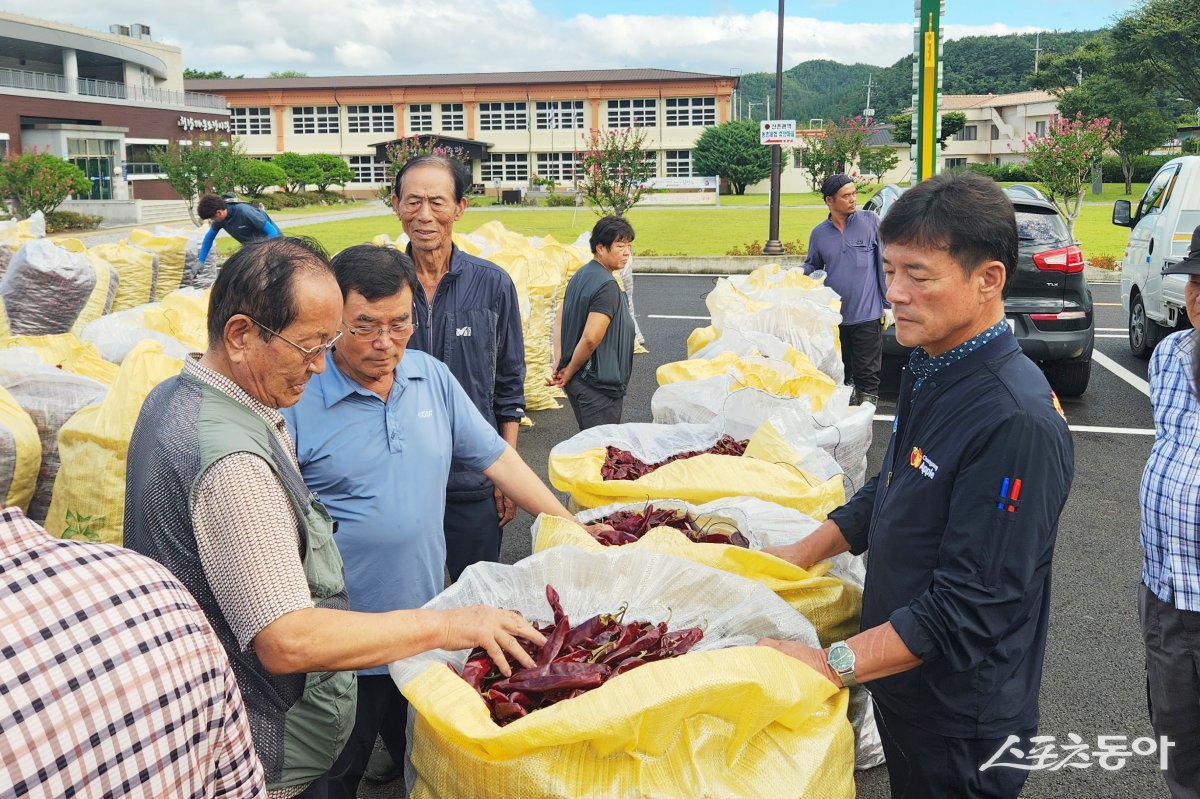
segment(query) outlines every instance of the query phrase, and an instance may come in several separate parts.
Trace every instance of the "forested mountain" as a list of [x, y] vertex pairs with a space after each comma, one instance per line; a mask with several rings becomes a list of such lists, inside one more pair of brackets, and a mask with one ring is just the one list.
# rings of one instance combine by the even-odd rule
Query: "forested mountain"
[[[871, 100], [878, 120], [911, 106], [913, 58], [910, 54], [888, 67], [859, 64], [848, 65], [826, 60], [806, 61], [786, 70], [783, 77], [783, 112], [772, 109], [773, 118], [795, 119], [800, 126], [815, 118], [831, 120], [859, 115], [866, 104], [866, 84], [869, 75], [872, 82]], [[952, 40], [943, 45], [943, 94], [998, 94], [1031, 89], [1028, 79], [1033, 70], [1036, 34], [1011, 34], [1000, 36], [981, 36]], [[767, 97], [774, 104], [774, 73], [746, 73], [741, 78], [738, 91], [739, 117], [748, 116], [749, 103], [754, 103], [752, 116], [757, 119], [765, 118]], [[1095, 35], [1096, 31], [1043, 32], [1039, 38], [1043, 53], [1068, 53]]]

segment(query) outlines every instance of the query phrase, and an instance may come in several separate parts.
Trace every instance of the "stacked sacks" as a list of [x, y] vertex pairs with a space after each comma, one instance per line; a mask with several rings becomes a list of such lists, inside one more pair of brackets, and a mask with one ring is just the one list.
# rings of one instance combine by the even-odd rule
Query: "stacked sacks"
[[18, 348], [35, 355], [43, 364], [65, 372], [90, 378], [109, 386], [115, 378], [118, 369], [104, 358], [94, 346], [70, 333], [42, 336], [18, 336], [0, 340], [0, 349]]
[[38, 239], [23, 245], [12, 258], [0, 286], [11, 333], [18, 335], [37, 335], [69, 332], [88, 304], [97, 286], [97, 270], [86, 253], [73, 252], [45, 239]]
[[69, 534], [84, 520], [87, 539], [122, 544], [127, 448], [139, 413], [146, 396], [154, 386], [181, 371], [183, 362], [166, 354], [157, 342], [148, 341], [140, 344], [124, 359], [112, 387], [102, 401], [80, 410], [63, 425], [57, 439], [61, 464], [45, 523], [46, 529], [55, 535]]
[[41, 211], [37, 211], [28, 218], [0, 230], [0, 278], [4, 275], [12, 258], [23, 245], [31, 241], [44, 238], [46, 234], [45, 218]]
[[94, 379], [70, 373], [45, 364], [34, 351], [26, 346], [0, 351], [0, 387], [5, 388], [34, 421], [41, 441], [42, 454], [37, 483], [29, 508], [29, 517], [39, 523], [46, 522], [52, 494], [60, 466], [58, 435], [61, 429], [78, 411], [103, 397], [107, 388], [103, 383]]
[[110, 312], [119, 287], [119, 274], [112, 265], [87, 249], [80, 240], [72, 238], [56, 240], [59, 245], [72, 252], [85, 254], [96, 273], [96, 284], [87, 304], [77, 318], [71, 328], [71, 332], [78, 335], [88, 323]]
[[166, 333], [150, 328], [146, 321], [147, 312], [159, 307], [160, 303], [149, 303], [102, 316], [85, 327], [81, 334], [82, 339], [94, 345], [102, 357], [109, 362], [119, 365], [138, 344], [147, 339], [160, 343], [166, 353], [181, 359], [194, 348]]
[[452, 608], [481, 604], [515, 609], [533, 620], [550, 621], [544, 588], [554, 585], [572, 624], [627, 606], [626, 620], [669, 621], [672, 630], [702, 625], [705, 637], [683, 656], [647, 664], [617, 676], [592, 691], [539, 710], [500, 728], [493, 722], [482, 698], [458, 675], [468, 652], [433, 651], [393, 663], [390, 672], [410, 702], [411, 752], [406, 777], [410, 797], [506, 796], [516, 798], [554, 796], [853, 796], [851, 730], [846, 721], [846, 695], [798, 661], [769, 648], [752, 646], [761, 636], [816, 643], [815, 631], [804, 618], [762, 585], [682, 559], [645, 551], [587, 553], [572, 547], [556, 547], [510, 566], [481, 562], [425, 607]]
[[30, 416], [7, 390], [0, 388], [0, 499], [6, 507], [19, 507], [27, 512], [35, 490], [41, 462], [41, 441], [37, 427]]
[[601, 476], [608, 446], [628, 452], [648, 464], [660, 462], [681, 453], [708, 450], [724, 434], [719, 425], [627, 423], [592, 427], [553, 447], [549, 459], [549, 478], [556, 489], [568, 492], [577, 507], [593, 508], [615, 503], [678, 498], [695, 504], [732, 496], [756, 497], [793, 508], [820, 520], [845, 501], [842, 472], [833, 459], [815, 447], [785, 440], [771, 423], [765, 424], [751, 436], [743, 457], [708, 453], [671, 462], [635, 480], [620, 479], [606, 480]]
[[122, 241], [114, 244], [100, 244], [90, 248], [90, 252], [111, 264], [119, 274], [119, 285], [111, 310], [116, 312], [154, 301], [156, 279], [159, 267], [158, 258], [155, 254], [132, 246]]
[[179, 289], [183, 284], [186, 267], [186, 250], [190, 240], [190, 233], [171, 231], [164, 228], [157, 228], [154, 232], [138, 229], [132, 230], [129, 240], [131, 246], [158, 256], [158, 264], [152, 300], [162, 300], [169, 292]]

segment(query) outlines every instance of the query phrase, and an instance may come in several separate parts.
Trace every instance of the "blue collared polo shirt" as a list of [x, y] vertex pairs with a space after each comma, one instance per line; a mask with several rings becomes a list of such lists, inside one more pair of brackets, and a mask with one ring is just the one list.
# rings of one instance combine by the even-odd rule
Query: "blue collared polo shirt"
[[[303, 477], [339, 525], [334, 539], [343, 558], [351, 610], [374, 612], [418, 608], [444, 589], [445, 544], [443, 530], [447, 480], [452, 466], [479, 472], [492, 466], [507, 445], [484, 418], [443, 363], [419, 351], [407, 350], [395, 371], [395, 381], [386, 401], [343, 374], [329, 353], [324, 373], [313, 376], [296, 406], [282, 410], [295, 443]], [[362, 674], [387, 674], [386, 666], [361, 671]]]

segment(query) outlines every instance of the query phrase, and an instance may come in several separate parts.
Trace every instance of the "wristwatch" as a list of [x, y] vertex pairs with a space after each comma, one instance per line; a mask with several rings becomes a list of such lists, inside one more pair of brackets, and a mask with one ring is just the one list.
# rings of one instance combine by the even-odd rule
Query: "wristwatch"
[[855, 674], [856, 657], [854, 652], [844, 640], [831, 645], [827, 654], [827, 663], [831, 669], [837, 672], [844, 686], [848, 688], [857, 686], [859, 684]]

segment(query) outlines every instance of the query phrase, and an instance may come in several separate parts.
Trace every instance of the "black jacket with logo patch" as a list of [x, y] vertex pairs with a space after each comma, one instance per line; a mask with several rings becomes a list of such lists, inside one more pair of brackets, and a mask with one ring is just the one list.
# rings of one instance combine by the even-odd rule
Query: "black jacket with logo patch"
[[940, 735], [967, 738], [995, 738], [1035, 727], [1050, 604], [1051, 563], [1059, 519], [1073, 479], [1074, 455], [1070, 433], [1049, 385], [1038, 367], [1022, 354], [1014, 336], [1007, 332], [928, 378], [913, 399], [911, 374], [904, 372], [894, 428], [880, 472], [843, 507], [830, 514], [856, 554], [870, 549], [862, 614], [863, 630], [890, 621], [906, 646], [925, 663], [911, 670], [869, 683], [876, 701], [913, 724]]

